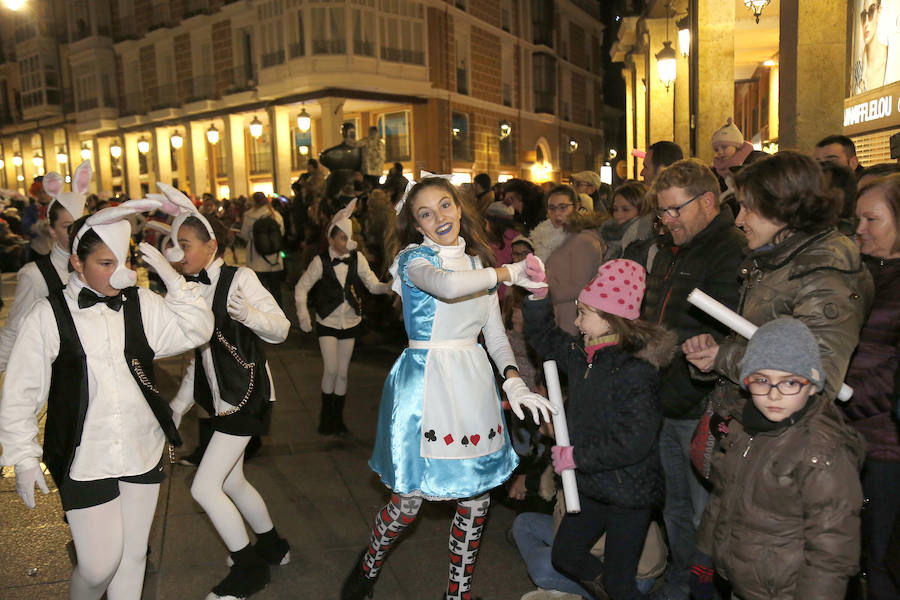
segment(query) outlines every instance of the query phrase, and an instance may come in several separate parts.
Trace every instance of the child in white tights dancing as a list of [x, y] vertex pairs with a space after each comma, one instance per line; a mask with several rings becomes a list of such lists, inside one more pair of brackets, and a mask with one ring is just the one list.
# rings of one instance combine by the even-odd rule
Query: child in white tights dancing
[[[169, 291], [165, 298], [135, 285], [136, 273], [125, 266], [132, 227], [124, 216], [160, 207], [156, 201], [134, 200], [75, 221], [70, 261], [73, 269], [66, 286], [37, 301], [22, 323], [10, 357], [0, 405], [0, 442], [3, 448], [2, 465], [15, 465], [16, 489], [28, 508], [35, 508], [34, 485], [49, 493], [39, 461], [44, 461], [56, 484], [77, 552], [77, 563], [70, 580], [70, 600], [98, 600], [105, 592], [109, 600], [132, 599], [141, 597], [149, 535], [161, 481], [165, 478], [161, 458], [166, 442], [177, 446], [180, 442], [168, 405], [159, 397], [153, 377], [153, 359], [187, 352], [210, 338], [214, 320], [197, 286], [187, 284], [152, 245], [141, 243], [144, 262], [156, 269]], [[38, 444], [39, 425], [37, 417], [45, 403], [47, 411], [43, 448]]]
[[325, 435], [331, 434], [346, 435], [348, 431], [343, 420], [343, 410], [346, 397], [348, 372], [356, 338], [362, 330], [362, 308], [358, 292], [363, 285], [373, 294], [387, 294], [391, 292], [389, 283], [381, 283], [371, 269], [364, 255], [356, 250], [357, 243], [352, 239], [352, 223], [350, 218], [356, 203], [355, 198], [344, 208], [336, 213], [328, 229], [329, 249], [313, 259], [295, 287], [295, 301], [301, 330], [307, 333], [312, 332], [312, 324], [307, 305], [307, 297], [312, 289], [316, 320], [316, 328], [323, 361], [322, 404], [318, 428], [319, 433]]
[[[215, 331], [197, 351], [172, 405], [176, 425], [195, 401], [211, 415], [213, 432], [192, 484], [191, 494], [204, 509], [229, 551], [230, 573], [213, 588], [206, 600], [242, 600], [262, 589], [269, 581], [269, 565], [287, 564], [290, 559], [288, 542], [278, 535], [262, 497], [246, 479], [243, 471], [244, 453], [251, 436], [266, 434], [269, 425], [274, 389], [261, 342], [281, 343], [288, 335], [289, 323], [274, 299], [250, 269], [226, 266], [212, 226], [183, 194], [173, 187], [158, 183], [169, 202], [163, 208], [178, 213], [172, 224], [171, 236], [176, 245], [167, 251], [168, 260], [180, 262], [188, 280], [197, 282], [212, 310], [215, 320]], [[256, 534], [256, 543], [251, 546], [244, 518]]]

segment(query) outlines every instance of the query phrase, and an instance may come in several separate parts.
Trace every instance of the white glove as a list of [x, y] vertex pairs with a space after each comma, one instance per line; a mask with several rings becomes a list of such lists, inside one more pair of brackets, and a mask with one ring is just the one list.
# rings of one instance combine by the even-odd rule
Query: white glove
[[502, 282], [510, 286], [515, 285], [531, 290], [541, 289], [547, 287], [547, 283], [543, 282], [535, 281], [529, 278], [527, 272], [526, 259], [515, 263], [501, 265], [508, 270], [511, 280]]
[[15, 486], [18, 494], [26, 506], [30, 509], [34, 509], [36, 505], [35, 501], [34, 488], [36, 483], [44, 494], [49, 494], [49, 490], [43, 474], [39, 465], [28, 467], [15, 466]]
[[229, 315], [235, 320], [242, 323], [246, 322], [250, 311], [250, 307], [243, 294], [240, 289], [237, 289], [229, 296], [226, 308]]
[[139, 247], [142, 254], [142, 258], [145, 263], [156, 271], [168, 290], [170, 290], [174, 287], [180, 287], [179, 279], [183, 281], [181, 276], [176, 271], [164, 256], [152, 245], [146, 242], [140, 242]]
[[556, 414], [558, 411], [547, 398], [530, 391], [524, 381], [519, 377], [510, 377], [503, 382], [502, 387], [507, 396], [510, 406], [517, 417], [521, 420], [525, 420], [523, 406], [529, 409], [532, 414], [533, 418], [535, 424], [540, 424], [540, 419], [539, 414], [543, 416], [544, 421], [550, 423], [550, 418], [549, 413]]
[[305, 333], [309, 333], [312, 332], [312, 325], [311, 318], [308, 311], [304, 310], [301, 312], [298, 311], [298, 317], [300, 329]]

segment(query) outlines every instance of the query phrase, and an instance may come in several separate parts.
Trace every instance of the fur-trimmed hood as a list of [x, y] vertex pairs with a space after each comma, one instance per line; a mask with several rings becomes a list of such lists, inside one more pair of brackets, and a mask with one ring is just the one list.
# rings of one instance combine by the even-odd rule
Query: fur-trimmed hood
[[634, 354], [636, 358], [646, 361], [658, 369], [664, 368], [670, 364], [676, 355], [679, 347], [675, 333], [659, 325], [652, 325], [656, 330], [653, 336], [646, 345]]
[[556, 249], [562, 245], [570, 235], [579, 233], [586, 230], [597, 230], [597, 238], [603, 240], [599, 232], [599, 228], [609, 217], [605, 215], [591, 212], [587, 213], [575, 212], [562, 228], [555, 228], [550, 220], [546, 219], [536, 226], [529, 235], [535, 246], [535, 253], [542, 261], [546, 262]]

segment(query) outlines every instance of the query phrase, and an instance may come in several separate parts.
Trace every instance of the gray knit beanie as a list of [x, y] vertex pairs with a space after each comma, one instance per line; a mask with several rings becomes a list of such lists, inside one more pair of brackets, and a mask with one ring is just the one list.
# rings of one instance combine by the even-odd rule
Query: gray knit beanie
[[769, 322], [759, 327], [748, 343], [740, 368], [740, 385], [746, 389], [745, 379], [751, 374], [763, 369], [779, 370], [804, 377], [817, 386], [817, 390], [822, 390], [825, 383], [817, 340], [808, 327], [802, 322], [794, 318], [784, 317]]

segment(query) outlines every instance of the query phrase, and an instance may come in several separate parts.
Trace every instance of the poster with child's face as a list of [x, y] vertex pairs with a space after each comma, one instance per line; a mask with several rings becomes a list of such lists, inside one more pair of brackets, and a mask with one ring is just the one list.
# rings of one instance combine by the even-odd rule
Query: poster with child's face
[[900, 80], [900, 0], [850, 0], [853, 8], [853, 41], [851, 63], [851, 96], [866, 92]]

